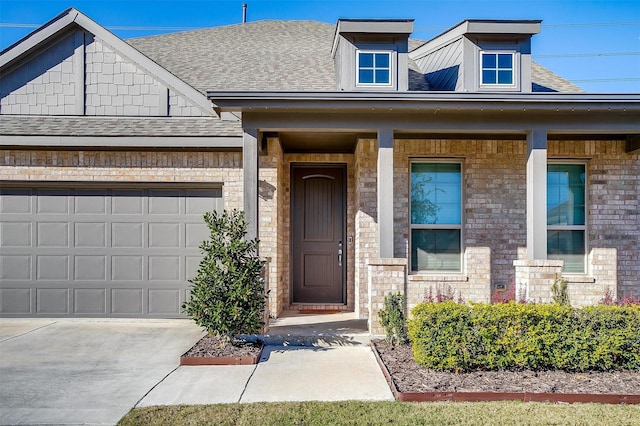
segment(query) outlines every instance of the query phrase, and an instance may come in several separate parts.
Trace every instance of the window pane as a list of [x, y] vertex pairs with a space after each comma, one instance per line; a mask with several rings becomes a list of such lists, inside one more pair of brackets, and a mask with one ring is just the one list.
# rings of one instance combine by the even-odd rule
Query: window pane
[[375, 67], [378, 68], [389, 68], [389, 56], [391, 56], [387, 53], [379, 53], [375, 54]]
[[547, 217], [548, 225], [585, 225], [585, 166], [582, 164], [549, 164], [547, 175]]
[[359, 66], [362, 67], [373, 67], [373, 57], [374, 57], [373, 53], [359, 53]]
[[485, 53], [483, 54], [482, 55], [482, 68], [496, 68], [496, 55], [494, 54], [489, 54]]
[[498, 84], [512, 84], [513, 82], [513, 74], [511, 70], [499, 70], [498, 73]]
[[375, 83], [382, 84], [387, 84], [390, 82], [389, 75], [389, 71], [387, 70], [376, 70], [375, 73]]
[[411, 224], [461, 224], [461, 165], [446, 163], [412, 163], [411, 168]]
[[427, 270], [440, 270], [459, 271], [461, 268], [461, 253], [460, 230], [420, 230], [414, 229], [412, 232], [412, 271]]
[[513, 56], [510, 54], [498, 54], [498, 68], [503, 69], [511, 69], [512, 67], [512, 60]]
[[577, 231], [558, 231], [554, 230], [547, 233], [548, 259], [565, 260], [563, 271], [573, 273], [583, 273], [585, 270], [585, 232], [581, 230]]
[[496, 84], [496, 74], [495, 70], [483, 70], [482, 75], [482, 84]]
[[366, 70], [360, 69], [359, 72], [359, 83], [372, 83], [374, 82], [373, 77], [373, 70]]

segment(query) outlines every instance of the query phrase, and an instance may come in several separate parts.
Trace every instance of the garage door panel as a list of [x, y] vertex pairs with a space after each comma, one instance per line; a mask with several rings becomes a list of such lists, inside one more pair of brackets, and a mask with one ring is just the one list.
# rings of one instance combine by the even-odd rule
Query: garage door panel
[[141, 315], [143, 312], [143, 289], [139, 288], [135, 289], [130, 289], [116, 288], [111, 290], [111, 314], [130, 315]]
[[154, 215], [176, 215], [180, 214], [180, 198], [181, 200], [180, 190], [149, 190], [149, 214]]
[[106, 247], [106, 224], [103, 222], [82, 222], [80, 223], [75, 223], [74, 231], [75, 247], [80, 248], [102, 248]]
[[129, 256], [112, 256], [111, 262], [112, 266], [112, 280], [117, 281], [139, 281], [143, 280], [144, 259], [143, 256], [135, 256], [131, 255]]
[[143, 207], [144, 203], [143, 196], [143, 191], [139, 190], [114, 190], [111, 199], [111, 212], [115, 215], [140, 215], [144, 213]]
[[69, 247], [69, 224], [66, 220], [65, 222], [41, 222], [37, 224], [37, 243], [38, 247]]
[[180, 312], [180, 289], [149, 289], [149, 313], [155, 315], [178, 315]]
[[74, 276], [75, 280], [106, 280], [106, 256], [94, 255], [84, 256], [86, 255], [75, 255]]
[[26, 281], [31, 280], [31, 264], [32, 260], [30, 255], [0, 255], [0, 279], [5, 280], [24, 280]]
[[180, 307], [188, 293], [188, 279], [195, 277], [201, 257], [199, 246], [209, 235], [201, 215], [206, 211], [222, 209], [222, 192], [220, 188], [142, 188], [120, 187], [112, 188], [78, 188], [68, 187], [0, 188], [0, 316], [128, 316], [181, 317]]
[[102, 315], [106, 314], [106, 289], [102, 288], [95, 289], [91, 288], [78, 288], [74, 290], [74, 313], [82, 315]]
[[31, 222], [4, 222], [0, 224], [0, 247], [31, 247]]
[[32, 198], [30, 190], [14, 189], [3, 189], [0, 199], [0, 213], [5, 214], [30, 214], [31, 212]]
[[37, 255], [36, 270], [36, 280], [69, 280], [69, 255]]
[[68, 198], [69, 190], [51, 189], [40, 189], [36, 198], [37, 209], [36, 210], [38, 214], [60, 214], [65, 215], [69, 213], [69, 200]]
[[142, 248], [144, 239], [144, 224], [140, 223], [112, 223], [111, 227], [112, 231], [112, 247], [116, 248], [135, 247]]
[[7, 314], [18, 314], [27, 315], [31, 313], [31, 288], [0, 288], [0, 313]]
[[106, 214], [106, 190], [77, 190], [75, 198], [75, 214]]
[[156, 281], [180, 281], [180, 256], [149, 256], [149, 280]]
[[149, 223], [149, 248], [180, 248], [180, 223]]
[[209, 231], [205, 223], [201, 222], [202, 223], [185, 223], [185, 234], [186, 246], [187, 248], [198, 249], [203, 240], [207, 239], [209, 236]]
[[63, 289], [59, 288], [55, 289], [43, 288], [38, 288], [36, 291], [36, 312], [40, 314], [69, 314], [69, 290], [65, 288]]

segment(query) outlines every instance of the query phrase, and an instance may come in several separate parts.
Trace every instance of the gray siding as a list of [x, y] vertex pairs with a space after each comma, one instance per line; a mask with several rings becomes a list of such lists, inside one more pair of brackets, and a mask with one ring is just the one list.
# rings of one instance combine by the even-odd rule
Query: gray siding
[[2, 75], [2, 88], [0, 92], [0, 113], [12, 115], [77, 115], [100, 116], [179, 116], [200, 117], [206, 114], [183, 96], [170, 89], [155, 77], [99, 39], [83, 31], [78, 30], [64, 37], [21, 64]]
[[431, 53], [415, 60], [428, 82], [431, 90], [442, 91], [456, 91], [461, 90], [463, 81], [463, 47], [462, 38], [443, 46]]
[[73, 316], [180, 317], [180, 305], [185, 301], [189, 278], [194, 276], [200, 260], [199, 245], [209, 234], [202, 218], [203, 212], [223, 209], [221, 188], [200, 189], [173, 187], [130, 188], [111, 185], [114, 189], [84, 187], [32, 188], [3, 188], [0, 193], [0, 316]]

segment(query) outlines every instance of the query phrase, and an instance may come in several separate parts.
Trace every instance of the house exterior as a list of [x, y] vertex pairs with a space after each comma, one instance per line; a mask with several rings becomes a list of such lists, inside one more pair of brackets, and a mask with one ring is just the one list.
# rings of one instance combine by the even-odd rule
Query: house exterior
[[488, 302], [510, 292], [534, 301], [549, 301], [551, 283], [560, 276], [568, 281], [571, 301], [577, 305], [595, 304], [605, 295], [640, 297], [640, 94], [589, 95], [531, 60], [531, 38], [540, 31], [540, 21], [465, 20], [426, 43], [411, 38], [413, 20], [339, 20], [336, 25], [307, 21], [262, 21], [123, 41], [75, 9], [70, 9], [0, 53], [0, 213], [0, 316], [177, 317], [188, 294], [188, 281], [200, 262], [198, 245], [207, 234], [201, 215], [210, 209], [242, 209], [247, 216], [250, 237], [260, 238], [260, 253], [265, 259], [270, 315], [277, 316], [287, 309], [348, 310], [369, 321], [371, 333], [380, 333], [377, 315], [387, 292], [403, 291], [411, 308], [430, 292], [449, 291], [467, 301]]

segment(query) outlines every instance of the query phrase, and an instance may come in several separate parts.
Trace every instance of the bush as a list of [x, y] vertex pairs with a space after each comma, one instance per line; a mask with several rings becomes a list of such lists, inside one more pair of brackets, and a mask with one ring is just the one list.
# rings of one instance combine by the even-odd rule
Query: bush
[[405, 298], [400, 292], [387, 294], [385, 297], [383, 309], [378, 312], [380, 323], [385, 329], [386, 335], [386, 340], [390, 345], [395, 346], [406, 342]]
[[557, 304], [482, 304], [462, 305], [451, 302], [438, 303], [423, 303], [412, 309], [412, 317], [408, 322], [408, 335], [413, 347], [415, 361], [428, 368], [446, 371], [499, 370], [546, 370], [559, 369], [569, 371], [611, 370], [626, 369], [640, 371], [640, 306], [596, 306], [579, 309]]
[[262, 330], [266, 299], [262, 272], [265, 262], [257, 256], [258, 240], [246, 240], [247, 225], [242, 211], [234, 210], [230, 212], [208, 212], [203, 216], [210, 232], [210, 238], [202, 242], [200, 248], [204, 256], [200, 263], [196, 276], [190, 280], [191, 287], [190, 299], [182, 306], [185, 313], [210, 334], [223, 337], [228, 344], [236, 334], [258, 333]]

